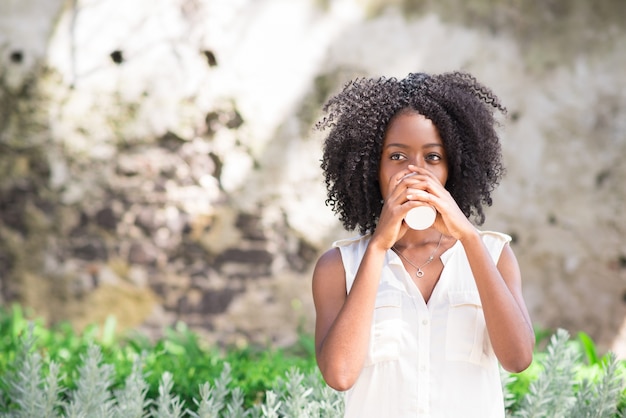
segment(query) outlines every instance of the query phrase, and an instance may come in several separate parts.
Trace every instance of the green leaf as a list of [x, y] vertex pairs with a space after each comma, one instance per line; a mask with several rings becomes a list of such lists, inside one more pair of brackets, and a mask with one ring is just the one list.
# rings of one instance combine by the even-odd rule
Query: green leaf
[[589, 365], [596, 365], [600, 363], [600, 361], [595, 344], [590, 336], [584, 332], [578, 332], [578, 340], [580, 341], [581, 347]]

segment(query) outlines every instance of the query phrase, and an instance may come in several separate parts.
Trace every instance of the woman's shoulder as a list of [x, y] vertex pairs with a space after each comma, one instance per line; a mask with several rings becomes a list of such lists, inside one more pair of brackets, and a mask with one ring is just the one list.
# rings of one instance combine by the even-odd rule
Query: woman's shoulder
[[512, 241], [512, 237], [505, 233], [495, 231], [487, 230], [478, 230], [479, 233], [484, 243], [485, 242], [494, 241], [506, 244]]
[[491, 255], [493, 260], [497, 263], [503, 251], [508, 244], [512, 241], [512, 237], [507, 234], [499, 232], [486, 230], [488, 231], [479, 231], [483, 242], [486, 247]]
[[339, 248], [333, 247], [328, 249], [323, 253], [321, 255], [318, 259], [316, 265], [316, 270], [331, 268], [341, 262], [341, 254]]
[[367, 246], [372, 235], [366, 234], [368, 235], [359, 235], [351, 237], [340, 239], [333, 242], [332, 245], [333, 248], [342, 248], [354, 246]]

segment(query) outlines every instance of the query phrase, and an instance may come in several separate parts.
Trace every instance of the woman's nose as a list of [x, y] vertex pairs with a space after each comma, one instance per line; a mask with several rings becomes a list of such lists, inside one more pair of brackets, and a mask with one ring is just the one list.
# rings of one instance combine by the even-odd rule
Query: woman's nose
[[412, 158], [411, 159], [410, 164], [411, 164], [419, 168], [424, 168], [425, 166], [423, 159], [417, 156]]

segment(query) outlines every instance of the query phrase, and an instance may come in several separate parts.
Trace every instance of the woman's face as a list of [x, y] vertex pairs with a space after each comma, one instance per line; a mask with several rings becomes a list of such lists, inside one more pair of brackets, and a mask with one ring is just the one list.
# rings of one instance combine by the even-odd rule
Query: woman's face
[[448, 163], [443, 143], [437, 129], [430, 119], [416, 112], [403, 112], [394, 116], [389, 125], [384, 140], [379, 168], [379, 182], [383, 199], [388, 196], [391, 177], [396, 175], [401, 171], [408, 171], [408, 166], [412, 165], [429, 170], [445, 187], [448, 175]]

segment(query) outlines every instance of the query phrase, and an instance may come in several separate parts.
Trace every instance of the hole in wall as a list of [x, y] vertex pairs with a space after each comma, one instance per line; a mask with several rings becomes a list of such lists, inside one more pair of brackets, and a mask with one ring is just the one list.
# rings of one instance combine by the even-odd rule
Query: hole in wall
[[209, 50], [204, 50], [203, 53], [205, 56], [210, 67], [214, 67], [217, 66], [217, 61], [215, 56], [213, 52]]
[[601, 187], [609, 178], [611, 174], [610, 170], [606, 169], [608, 170], [603, 170], [597, 174], [595, 179], [596, 185], [597, 187]]
[[11, 62], [18, 64], [23, 62], [24, 55], [23, 57], [23, 52], [19, 50], [16, 50], [11, 52], [9, 57]]
[[123, 52], [119, 50], [114, 50], [116, 51], [111, 52], [110, 56], [113, 62], [119, 65], [120, 64], [124, 62]]

